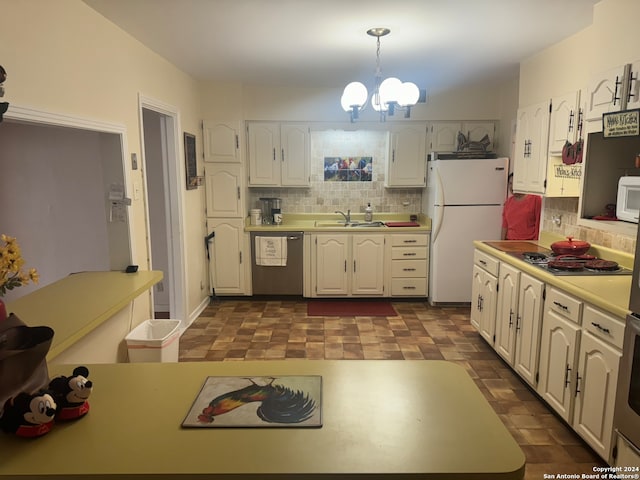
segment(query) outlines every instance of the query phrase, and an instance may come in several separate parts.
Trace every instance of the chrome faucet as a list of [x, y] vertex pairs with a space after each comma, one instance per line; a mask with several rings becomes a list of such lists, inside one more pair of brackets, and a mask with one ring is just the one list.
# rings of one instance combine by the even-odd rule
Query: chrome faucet
[[333, 213], [338, 213], [342, 215], [343, 216], [345, 220], [345, 224], [349, 224], [351, 221], [350, 213], [351, 215], [350, 209], [348, 209], [346, 215], [344, 212], [337, 210]]

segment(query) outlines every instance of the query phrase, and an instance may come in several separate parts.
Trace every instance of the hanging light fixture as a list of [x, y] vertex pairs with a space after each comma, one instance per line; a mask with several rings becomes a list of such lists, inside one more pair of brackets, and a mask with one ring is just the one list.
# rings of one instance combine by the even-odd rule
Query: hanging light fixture
[[[410, 108], [418, 102], [420, 94], [418, 87], [413, 82], [404, 82], [394, 77], [390, 77], [382, 81], [382, 75], [380, 65], [380, 37], [388, 35], [391, 31], [387, 28], [373, 28], [367, 30], [367, 34], [377, 38], [375, 85], [370, 101], [373, 109], [379, 112], [381, 121], [385, 121], [387, 113], [390, 116], [394, 115], [396, 109], [405, 110], [405, 118], [410, 118]], [[345, 87], [341, 100], [342, 108], [350, 114], [351, 122], [355, 122], [359, 117], [359, 113], [367, 107], [368, 93], [366, 86], [360, 82], [351, 82]]]

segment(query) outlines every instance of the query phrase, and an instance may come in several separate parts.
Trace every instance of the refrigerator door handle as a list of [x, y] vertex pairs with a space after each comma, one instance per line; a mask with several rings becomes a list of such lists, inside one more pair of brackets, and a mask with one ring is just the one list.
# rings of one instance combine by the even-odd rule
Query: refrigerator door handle
[[435, 220], [435, 226], [432, 226], [432, 243], [435, 242], [442, 226], [444, 213], [444, 207], [440, 205], [434, 205], [434, 216], [435, 218], [431, 221]]

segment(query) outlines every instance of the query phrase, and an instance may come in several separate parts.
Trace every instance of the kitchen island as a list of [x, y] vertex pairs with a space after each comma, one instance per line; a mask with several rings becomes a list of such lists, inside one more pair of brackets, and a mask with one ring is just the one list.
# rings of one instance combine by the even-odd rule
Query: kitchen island
[[[0, 438], [0, 477], [41, 479], [94, 478], [249, 479], [356, 478], [523, 479], [525, 459], [524, 454], [462, 366], [444, 361], [327, 361], [293, 360], [286, 361], [177, 363], [89, 365], [89, 378], [95, 383], [87, 416], [75, 422], [55, 425], [50, 433], [32, 442], [3, 434]], [[322, 428], [181, 428], [181, 424], [207, 376], [247, 376], [322, 375]], [[71, 367], [54, 366], [52, 373], [70, 374]], [[258, 404], [253, 403], [240, 408], [256, 409]]]

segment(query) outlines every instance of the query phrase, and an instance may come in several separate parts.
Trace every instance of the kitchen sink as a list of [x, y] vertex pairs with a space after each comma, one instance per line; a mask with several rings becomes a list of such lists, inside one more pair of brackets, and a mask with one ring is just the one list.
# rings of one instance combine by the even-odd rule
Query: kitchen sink
[[365, 222], [353, 221], [346, 224], [344, 221], [334, 221], [315, 221], [315, 227], [328, 228], [350, 228], [354, 227], [363, 228], [376, 228], [385, 227], [385, 223], [381, 221], [369, 222]]

